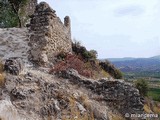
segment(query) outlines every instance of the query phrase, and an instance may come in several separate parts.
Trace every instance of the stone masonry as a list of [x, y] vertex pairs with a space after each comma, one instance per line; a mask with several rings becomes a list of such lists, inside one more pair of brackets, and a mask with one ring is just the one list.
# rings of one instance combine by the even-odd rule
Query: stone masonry
[[[79, 75], [77, 71], [73, 69], [69, 69], [71, 70], [63, 71], [57, 75], [60, 77], [65, 78], [67, 79], [74, 84], [75, 84], [82, 87], [82, 86], [88, 89], [88, 91], [92, 91], [96, 95], [95, 99], [97, 98], [98, 100], [102, 102], [102, 101], [106, 103], [104, 104], [109, 107], [118, 110], [123, 116], [124, 114], [124, 118], [126, 117], [125, 115], [126, 113], [130, 115], [133, 114], [144, 114], [144, 108], [143, 110], [144, 102], [144, 98], [141, 97], [138, 90], [132, 84], [124, 82], [123, 80], [114, 80], [110, 81], [105, 79], [101, 79], [97, 81], [92, 80], [84, 78], [83, 77]], [[129, 118], [126, 120], [138, 120], [142, 118], [137, 118], [139, 119], [132, 117], [134, 118]], [[92, 96], [94, 96], [93, 93]]]
[[32, 15], [34, 12], [35, 8], [37, 4], [37, 0], [28, 0], [26, 7], [27, 16], [28, 15]]
[[42, 65], [46, 63], [54, 61], [53, 60], [54, 56], [61, 52], [70, 52], [72, 51], [71, 42], [71, 35], [70, 20], [69, 16], [66, 16], [64, 19], [64, 25], [61, 21], [59, 17], [58, 18], [55, 12], [47, 3], [43, 2], [40, 2], [36, 7], [35, 13], [31, 16], [30, 29], [30, 40], [29, 44], [31, 48], [30, 51], [29, 60], [34, 61], [34, 63], [36, 63], [40, 65]]

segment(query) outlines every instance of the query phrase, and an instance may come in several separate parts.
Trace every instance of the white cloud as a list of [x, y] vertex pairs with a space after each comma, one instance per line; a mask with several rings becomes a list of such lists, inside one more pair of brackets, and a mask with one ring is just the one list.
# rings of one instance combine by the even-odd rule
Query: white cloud
[[128, 6], [116, 9], [115, 12], [116, 15], [119, 16], [124, 16], [129, 15], [133, 16], [142, 15], [144, 13], [144, 9], [143, 8], [139, 6], [131, 5], [132, 6]]

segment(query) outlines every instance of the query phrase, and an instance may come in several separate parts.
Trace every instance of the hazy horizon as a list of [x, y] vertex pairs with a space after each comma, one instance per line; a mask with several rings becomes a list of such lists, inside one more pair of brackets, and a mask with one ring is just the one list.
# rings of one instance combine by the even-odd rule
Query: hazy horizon
[[[152, 57], [160, 54], [160, 33], [159, 35], [160, 27], [160, 0], [140, 0], [136, 1], [132, 0], [103, 0], [99, 1], [93, 0], [87, 0], [83, 1], [73, 0], [62, 1], [56, 0], [53, 1], [49, 0], [42, 0], [49, 4], [56, 12], [57, 16], [59, 16], [63, 23], [63, 19], [67, 14], [71, 19], [72, 37], [79, 41], [88, 49], [95, 49], [98, 53], [98, 58], [116, 58], [133, 57], [137, 58]], [[40, 2], [41, 0], [37, 0]]]
[[[160, 57], [160, 55], [154, 55], [156, 56], [144, 57], [111, 57], [107, 58], [108, 59], [116, 59], [119, 58], [117, 59], [130, 58], [136, 59], [139, 58], [149, 58], [156, 57]], [[102, 59], [106, 59], [106, 58], [99, 58]]]

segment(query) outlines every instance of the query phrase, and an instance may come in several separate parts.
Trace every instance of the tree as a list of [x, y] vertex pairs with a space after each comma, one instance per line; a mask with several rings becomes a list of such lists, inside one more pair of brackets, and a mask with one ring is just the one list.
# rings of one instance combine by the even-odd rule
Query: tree
[[96, 59], [98, 55], [97, 51], [95, 50], [91, 50], [89, 51], [92, 57], [92, 58]]
[[13, 27], [17, 26], [18, 24], [17, 25], [18, 20], [14, 12], [13, 12], [11, 7], [8, 1], [9, 0], [2, 0], [4, 1], [0, 1], [0, 28]]
[[149, 89], [148, 82], [144, 79], [138, 79], [135, 83], [136, 88], [137, 88], [142, 96], [147, 96], [148, 91]]
[[72, 42], [72, 49], [75, 54], [80, 55], [83, 59], [85, 61], [93, 60], [94, 59], [95, 60], [97, 58], [98, 54], [96, 50], [91, 50], [89, 51], [86, 49], [87, 48], [82, 45], [81, 44], [80, 42], [74, 39], [74, 42]]
[[20, 15], [20, 10], [26, 5], [27, 1], [28, 0], [8, 0], [11, 6], [13, 11], [17, 17], [19, 25], [19, 27], [23, 27], [22, 26]]

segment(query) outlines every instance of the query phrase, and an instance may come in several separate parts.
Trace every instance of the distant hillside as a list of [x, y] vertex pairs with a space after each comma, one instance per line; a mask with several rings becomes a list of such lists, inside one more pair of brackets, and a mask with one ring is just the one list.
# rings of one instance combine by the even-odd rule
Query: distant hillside
[[127, 74], [125, 75], [128, 75], [140, 77], [160, 77], [160, 56], [153, 56], [155, 57], [145, 58], [121, 58], [107, 59], [111, 62], [123, 72]]
[[133, 60], [137, 59], [135, 58], [130, 57], [126, 57], [124, 58], [108, 58], [108, 60], [113, 62], [120, 61]]
[[156, 56], [150, 57], [150, 59], [159, 59], [160, 61], [160, 55]]

